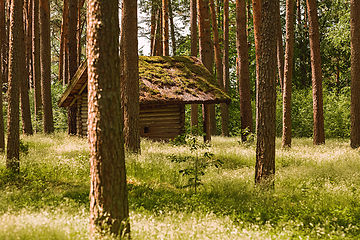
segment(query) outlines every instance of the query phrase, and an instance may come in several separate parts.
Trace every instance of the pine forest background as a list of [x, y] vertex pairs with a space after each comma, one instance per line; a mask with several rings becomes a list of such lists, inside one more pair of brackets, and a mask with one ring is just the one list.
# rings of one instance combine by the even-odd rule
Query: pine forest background
[[[350, 138], [350, 23], [350, 9], [349, 2], [344, 0], [317, 0], [318, 8], [323, 84], [325, 133], [326, 138]], [[305, 1], [297, 0], [296, 9], [294, 58], [292, 109], [292, 136], [297, 137], [312, 137], [313, 129], [310, 52]], [[58, 107], [57, 102], [66, 87], [59, 80], [59, 63], [61, 32], [63, 9], [63, 1], [54, 0], [50, 2], [51, 18], [51, 70], [52, 102], [54, 118], [54, 130], [67, 131], [67, 111]], [[230, 136], [239, 136], [241, 131], [238, 82], [236, 70], [236, 22], [235, 1], [230, 1], [230, 86], [229, 93], [231, 97], [229, 127]], [[190, 0], [171, 0], [172, 5], [176, 51], [174, 53], [170, 43], [171, 55], [190, 55], [191, 50], [190, 33]], [[139, 0], [138, 36], [140, 40], [139, 45], [139, 55], [149, 54], [145, 45], [150, 43], [151, 0]], [[250, 77], [253, 117], [255, 115], [255, 105], [256, 91], [255, 87], [256, 73], [255, 49], [253, 21], [251, 8], [248, 7], [247, 28], [249, 49]], [[278, 83], [277, 90], [276, 136], [282, 136], [282, 108], [281, 87]], [[82, 26], [81, 49], [81, 61], [85, 60], [86, 28], [86, 2], [81, 11]], [[222, 48], [223, 12], [223, 2], [218, 0], [214, 3], [216, 3], [220, 42]], [[285, 47], [285, 1], [280, 1], [282, 30], [284, 45]], [[34, 109], [33, 88], [30, 88], [30, 100], [33, 125], [42, 126], [41, 120], [35, 120]], [[221, 125], [220, 108], [217, 106], [217, 133], [221, 135]], [[186, 113], [187, 126], [190, 126], [190, 106], [187, 106]], [[5, 124], [7, 104], [6, 97], [3, 105], [4, 117]], [[3, 64], [3, 73], [6, 73], [7, 63]], [[3, 85], [3, 93], [7, 88], [6, 81]], [[29, 80], [31, 85], [32, 80], [30, 75]]]

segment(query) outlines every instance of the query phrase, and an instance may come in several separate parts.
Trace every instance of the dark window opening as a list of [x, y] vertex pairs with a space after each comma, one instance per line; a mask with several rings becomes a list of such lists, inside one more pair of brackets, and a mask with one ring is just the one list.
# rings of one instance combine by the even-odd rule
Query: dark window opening
[[144, 133], [149, 133], [150, 132], [150, 128], [151, 127], [147, 126], [145, 127], [144, 128]]

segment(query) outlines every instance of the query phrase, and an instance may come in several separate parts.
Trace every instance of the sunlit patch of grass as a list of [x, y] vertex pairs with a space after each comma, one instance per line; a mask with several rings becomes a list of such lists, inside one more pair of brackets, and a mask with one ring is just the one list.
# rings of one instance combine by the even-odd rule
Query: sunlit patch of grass
[[57, 210], [43, 210], [36, 212], [24, 210], [19, 212], [10, 212], [0, 215], [1, 228], [0, 229], [0, 239], [8, 240], [23, 239], [49, 240], [84, 239], [88, 239], [88, 212], [82, 209], [75, 214], [71, 214]]
[[[360, 234], [358, 224], [360, 220], [360, 152], [350, 148], [347, 140], [329, 139], [325, 145], [313, 146], [312, 139], [293, 139], [292, 149], [281, 148], [281, 139], [277, 139], [275, 188], [266, 191], [254, 184], [255, 142], [242, 143], [238, 137], [225, 138], [221, 137], [213, 137], [209, 151], [214, 154], [214, 158], [224, 162], [220, 169], [212, 166], [206, 169], [197, 193], [191, 188], [183, 188], [187, 179], [178, 172], [186, 166], [171, 162], [170, 155], [190, 156], [191, 152], [188, 146], [183, 145], [177, 146], [164, 142], [153, 142], [142, 139], [142, 155], [127, 154], [126, 158], [132, 239], [312, 239], [316, 238], [333, 239], [356, 239]], [[71, 239], [88, 239], [89, 173], [89, 151], [86, 139], [67, 136], [64, 132], [50, 135], [21, 136], [22, 141], [29, 146], [28, 153], [22, 153], [20, 161], [20, 174], [15, 175], [5, 169], [5, 154], [0, 152], [0, 226], [0, 239]]]
[[74, 136], [69, 138], [64, 132], [51, 135], [39, 134], [32, 136], [21, 135], [23, 143], [29, 146], [28, 153], [20, 155], [20, 174], [14, 174], [5, 169], [5, 159], [0, 166], [0, 190], [6, 193], [0, 195], [0, 212], [6, 211], [7, 209], [20, 210], [25, 207], [37, 208], [41, 208], [45, 206], [58, 206], [67, 201], [73, 205], [88, 203], [89, 181], [89, 154], [86, 139], [82, 139]]

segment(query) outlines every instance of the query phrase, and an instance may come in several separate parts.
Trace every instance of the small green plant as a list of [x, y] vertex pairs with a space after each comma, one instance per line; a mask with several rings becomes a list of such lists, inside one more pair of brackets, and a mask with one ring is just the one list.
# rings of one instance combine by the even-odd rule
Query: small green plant
[[238, 141], [239, 144], [251, 144], [255, 142], [256, 138], [256, 134], [250, 131], [248, 126], [247, 128], [246, 128], [242, 130], [241, 131], [241, 141]]
[[202, 185], [201, 177], [205, 175], [205, 172], [208, 167], [213, 166], [219, 168], [223, 163], [220, 159], [213, 160], [214, 153], [213, 155], [209, 150], [209, 145], [206, 143], [202, 143], [198, 141], [196, 137], [191, 135], [188, 135], [184, 138], [185, 144], [189, 149], [191, 154], [190, 156], [184, 156], [172, 154], [170, 157], [171, 161], [179, 164], [184, 163], [188, 164], [182, 169], [178, 172], [184, 176], [188, 176], [188, 183], [183, 187], [185, 188], [190, 187], [194, 187], [196, 193], [198, 186]]
[[20, 152], [25, 153], [23, 154], [27, 155], [29, 151], [29, 144], [24, 142], [24, 141], [20, 139], [20, 143], [19, 148]]

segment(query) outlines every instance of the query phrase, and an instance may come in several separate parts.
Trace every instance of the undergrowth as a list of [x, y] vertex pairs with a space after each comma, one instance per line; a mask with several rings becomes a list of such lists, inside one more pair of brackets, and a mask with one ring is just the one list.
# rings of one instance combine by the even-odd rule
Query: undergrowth
[[[241, 144], [240, 138], [230, 138], [214, 137], [209, 150], [216, 159], [220, 159], [224, 163], [218, 168], [211, 166], [204, 168], [201, 183], [195, 193], [194, 188], [183, 188], [188, 182], [189, 178], [178, 173], [187, 166], [171, 161], [173, 155], [191, 156], [192, 152], [186, 145], [175, 146], [165, 143], [142, 140], [142, 155], [130, 154], [126, 156], [132, 238], [137, 239], [315, 239], [355, 239], [359, 237], [360, 207], [360, 152], [349, 147], [348, 141], [330, 140], [324, 146], [312, 146], [312, 139], [294, 139], [291, 149], [282, 149], [280, 140], [277, 140], [275, 190], [265, 191], [254, 186], [255, 144]], [[88, 239], [89, 196], [89, 153], [86, 139], [65, 136], [64, 132], [49, 136], [38, 134], [34, 136], [22, 136], [22, 141], [28, 152], [22, 152], [20, 162], [20, 174], [15, 175], [5, 169], [5, 154], [0, 154], [0, 235], [0, 239]]]

